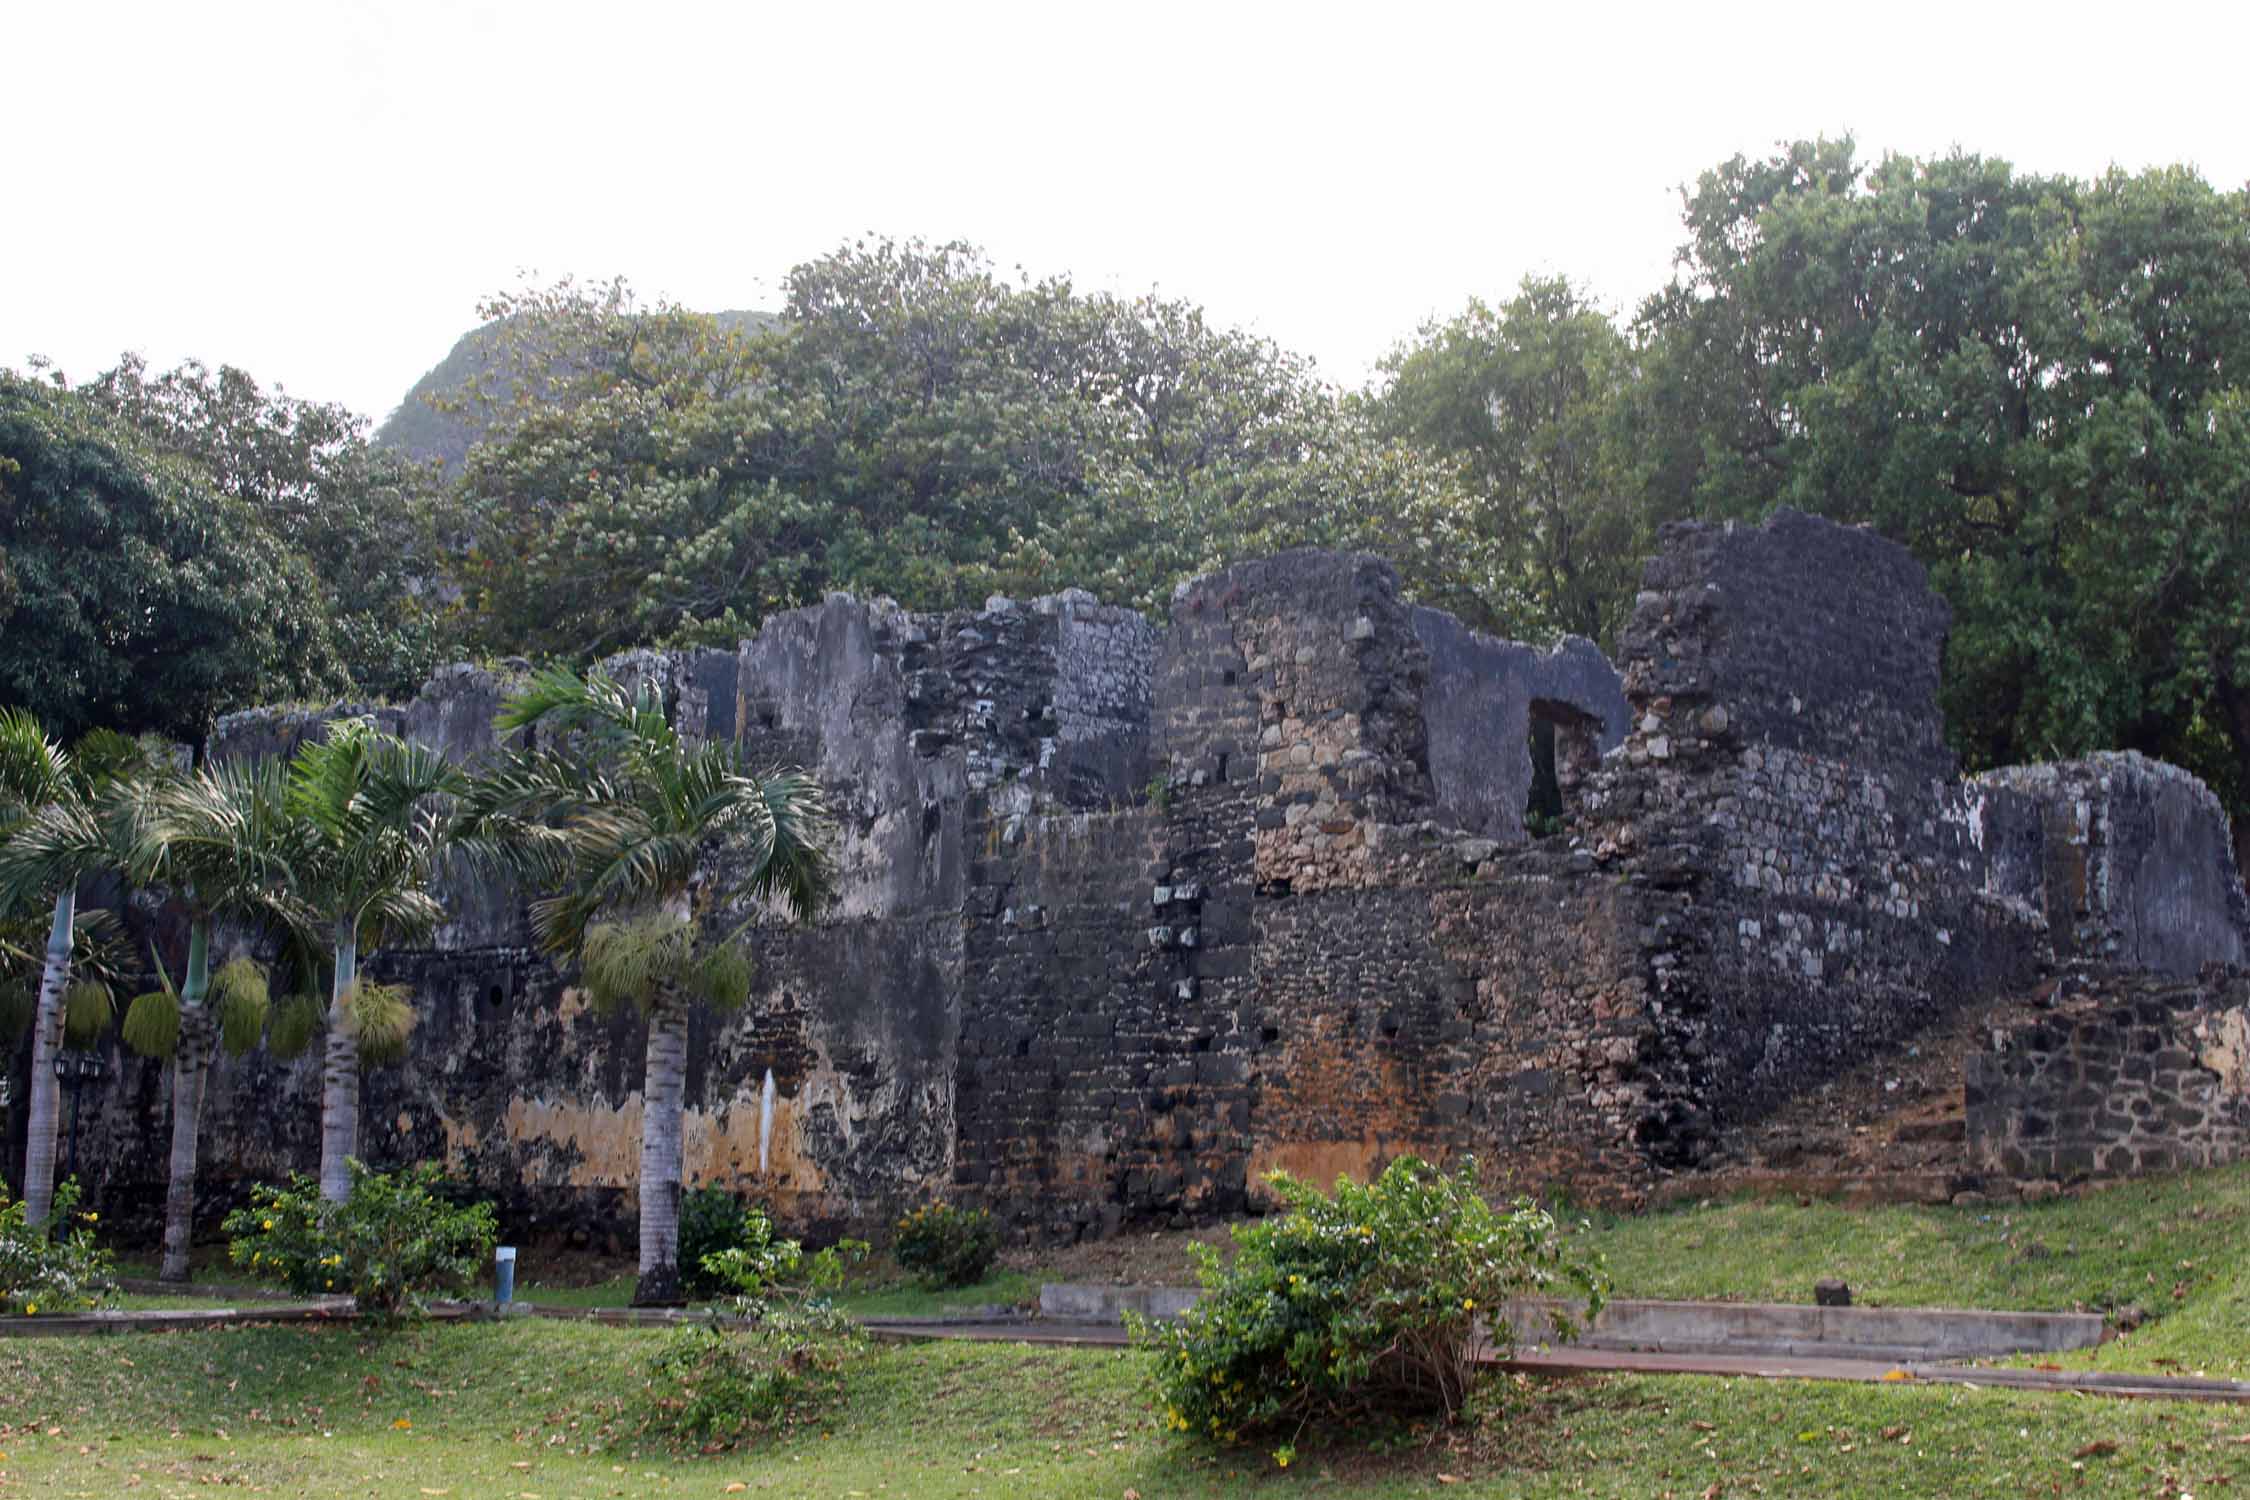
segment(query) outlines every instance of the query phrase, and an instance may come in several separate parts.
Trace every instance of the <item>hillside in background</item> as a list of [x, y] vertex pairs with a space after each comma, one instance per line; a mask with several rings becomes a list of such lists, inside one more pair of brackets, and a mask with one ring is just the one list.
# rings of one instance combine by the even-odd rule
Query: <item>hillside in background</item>
[[[372, 439], [377, 445], [402, 451], [415, 460], [441, 459], [451, 472], [482, 433], [483, 425], [475, 413], [441, 412], [430, 400], [465, 390], [476, 377], [490, 367], [502, 324], [493, 321], [466, 332], [439, 363], [417, 380], [400, 403], [378, 427]], [[739, 308], [715, 314], [723, 325], [761, 331], [780, 326], [778, 314]]]

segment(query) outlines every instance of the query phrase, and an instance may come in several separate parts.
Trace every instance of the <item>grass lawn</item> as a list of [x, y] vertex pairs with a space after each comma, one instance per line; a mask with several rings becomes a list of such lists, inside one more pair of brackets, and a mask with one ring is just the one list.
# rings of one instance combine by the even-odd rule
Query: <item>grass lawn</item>
[[1340, 1453], [1300, 1438], [1296, 1465], [1281, 1473], [1262, 1452], [1209, 1450], [1161, 1433], [1141, 1392], [1135, 1355], [979, 1343], [882, 1347], [856, 1374], [851, 1400], [825, 1424], [801, 1429], [753, 1451], [685, 1454], [631, 1435], [643, 1363], [668, 1332], [531, 1321], [396, 1329], [266, 1327], [88, 1340], [27, 1340], [0, 1347], [0, 1486], [41, 1495], [205, 1495], [219, 1485], [293, 1496], [599, 1496], [763, 1494], [790, 1496], [1198, 1497], [1249, 1493], [1385, 1497], [1420, 1495], [1839, 1495], [2205, 1495], [2250, 1482], [2250, 1410], [2033, 1396], [1977, 1390], [1622, 1378], [1512, 1386], [1509, 1418], [1443, 1442], [1415, 1441], [1384, 1457]]
[[[222, 1484], [281, 1495], [618, 1496], [654, 1495], [1144, 1497], [1311, 1493], [1344, 1497], [1460, 1496], [2034, 1495], [2203, 1496], [2250, 1492], [2250, 1408], [2037, 1395], [1965, 1388], [1613, 1377], [1490, 1385], [1503, 1417], [1372, 1455], [1303, 1437], [1286, 1472], [1260, 1451], [1207, 1449], [1163, 1432], [1142, 1392], [1136, 1355], [968, 1343], [879, 1347], [854, 1373], [851, 1400], [827, 1419], [742, 1451], [689, 1453], [642, 1430], [644, 1368], [670, 1331], [523, 1320], [397, 1328], [259, 1326], [103, 1339], [32, 1339], [0, 1343], [0, 1495], [201, 1495]], [[2136, 1183], [2034, 1206], [1845, 1208], [1831, 1203], [1725, 1202], [1634, 1218], [1597, 1217], [1582, 1234], [1608, 1257], [1621, 1294], [1806, 1300], [1816, 1278], [1843, 1276], [1862, 1302], [2049, 1308], [2137, 1304], [2155, 1316], [2144, 1329], [2057, 1364], [2250, 1376], [2250, 1166]], [[1043, 1274], [1034, 1261], [970, 1288], [926, 1294], [877, 1261], [846, 1301], [864, 1316], [1026, 1300]], [[524, 1300], [611, 1306], [630, 1299], [630, 1275], [584, 1287], [521, 1286]], [[183, 1305], [193, 1299], [150, 1298], [127, 1305]]]
[[1858, 1303], [2056, 1310], [2140, 1307], [2156, 1321], [2097, 1350], [2057, 1359], [2065, 1365], [2117, 1369], [2194, 1371], [2250, 1379], [2250, 1164], [2129, 1182], [2035, 1205], [1847, 1207], [1829, 1202], [1739, 1200], [1635, 1217], [1597, 1216], [1581, 1238], [1607, 1258], [1619, 1295], [1809, 1302], [1814, 1281], [1834, 1275], [1850, 1282]]

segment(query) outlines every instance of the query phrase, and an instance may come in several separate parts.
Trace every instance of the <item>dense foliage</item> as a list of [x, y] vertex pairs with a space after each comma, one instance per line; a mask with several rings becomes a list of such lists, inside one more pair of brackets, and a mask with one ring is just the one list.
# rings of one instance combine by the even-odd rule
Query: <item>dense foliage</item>
[[129, 424], [151, 450], [190, 466], [220, 493], [242, 503], [262, 530], [306, 563], [318, 584], [318, 601], [350, 692], [367, 697], [406, 697], [458, 650], [437, 534], [449, 511], [437, 472], [367, 440], [365, 419], [342, 407], [263, 390], [247, 372], [228, 366], [214, 372], [194, 361], [152, 377], [138, 357], [131, 356], [76, 391], [81, 398]]
[[868, 1340], [856, 1321], [830, 1300], [850, 1267], [869, 1252], [865, 1242], [848, 1239], [808, 1256], [799, 1241], [779, 1236], [766, 1212], [753, 1206], [740, 1214], [732, 1246], [703, 1257], [702, 1273], [735, 1292], [731, 1305], [705, 1322], [676, 1332], [650, 1363], [648, 1426], [701, 1443], [728, 1443], [817, 1416], [844, 1400], [849, 1367], [867, 1350]]
[[1798, 143], [1764, 162], [1738, 159], [1703, 175], [1687, 202], [1681, 276], [1644, 308], [1652, 503], [1663, 510], [1750, 517], [1783, 503], [1874, 527], [1917, 551], [1956, 611], [1945, 685], [1954, 737], [1973, 762], [1990, 764], [2125, 745], [2183, 761], [2241, 801], [2250, 746], [2250, 611], [2239, 583], [2250, 557], [2250, 285], [2250, 191], [2220, 192], [2186, 169], [2110, 173], [2092, 182], [2019, 173], [2002, 161], [1968, 155], [1862, 163], [1847, 142]]
[[793, 272], [782, 326], [770, 330], [633, 300], [625, 287], [564, 284], [491, 304], [506, 338], [482, 391], [494, 437], [469, 454], [463, 476], [472, 542], [463, 575], [490, 646], [584, 655], [650, 641], [733, 640], [764, 615], [840, 587], [937, 608], [1079, 584], [1113, 600], [1157, 606], [1180, 576], [1287, 541], [1364, 539], [1446, 489], [1452, 471], [1383, 440], [1299, 360], [1264, 341], [1214, 327], [1188, 303], [1080, 294], [1066, 280], [1011, 281], [966, 246], [882, 242], [852, 245]]
[[897, 1263], [930, 1290], [969, 1285], [984, 1279], [1000, 1249], [999, 1227], [986, 1209], [964, 1209], [932, 1202], [908, 1214], [898, 1222], [892, 1252]]
[[307, 1295], [348, 1294], [356, 1298], [362, 1316], [388, 1318], [420, 1308], [425, 1294], [469, 1289], [485, 1275], [498, 1235], [491, 1203], [456, 1204], [447, 1197], [441, 1168], [428, 1163], [393, 1174], [375, 1173], [356, 1160], [350, 1163], [350, 1192], [341, 1203], [324, 1202], [316, 1180], [296, 1174], [287, 1186], [255, 1185], [250, 1204], [227, 1215], [230, 1260], [255, 1276]]
[[705, 1258], [740, 1248], [746, 1243], [746, 1206], [738, 1196], [723, 1188], [708, 1186], [683, 1192], [680, 1203], [678, 1241], [679, 1266], [684, 1289], [691, 1295], [706, 1296], [728, 1290], [731, 1284], [718, 1273], [704, 1270]]
[[1284, 1463], [1292, 1440], [1311, 1423], [1349, 1431], [1373, 1419], [1429, 1414], [1453, 1417], [1469, 1395], [1480, 1326], [1489, 1347], [1505, 1353], [1515, 1338], [1500, 1312], [1512, 1298], [1552, 1295], [1591, 1318], [1601, 1307], [1608, 1284], [1599, 1264], [1576, 1257], [1550, 1215], [1526, 1201], [1495, 1210], [1478, 1191], [1473, 1163], [1449, 1174], [1410, 1157], [1397, 1159], [1369, 1185], [1340, 1178], [1333, 1196], [1279, 1173], [1270, 1179], [1289, 1211], [1233, 1230], [1239, 1252], [1228, 1267], [1211, 1247], [1200, 1247], [1202, 1296], [1175, 1322], [1136, 1321], [1135, 1338], [1151, 1355], [1155, 1384], [1168, 1423], [1178, 1430], [1225, 1442], [1281, 1436]]
[[0, 1203], [0, 1313], [28, 1315], [77, 1311], [95, 1307], [116, 1291], [113, 1257], [96, 1243], [97, 1214], [76, 1208], [81, 1191], [75, 1179], [67, 1179], [55, 1188], [47, 1221], [37, 1226], [30, 1222], [26, 1205], [21, 1199]]
[[98, 727], [198, 738], [217, 713], [264, 696], [298, 696], [340, 687], [345, 680], [334, 631], [311, 566], [194, 466], [160, 455], [128, 424], [71, 391], [0, 371], [0, 704], [28, 710], [64, 740]]

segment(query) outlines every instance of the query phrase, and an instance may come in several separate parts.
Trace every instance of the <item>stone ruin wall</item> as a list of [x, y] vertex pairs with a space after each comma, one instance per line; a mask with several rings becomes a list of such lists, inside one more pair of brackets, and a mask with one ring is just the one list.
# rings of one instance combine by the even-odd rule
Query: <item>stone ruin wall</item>
[[2250, 1155], [2250, 977], [2237, 968], [2215, 965], [2193, 978], [2109, 968], [2073, 971], [2037, 992], [2044, 1016], [1993, 1030], [1989, 1046], [1967, 1058], [1964, 1080], [1967, 1167], [2005, 1180], [2058, 1182], [2220, 1164]]
[[[1935, 694], [1946, 612], [1904, 552], [1867, 534], [1785, 512], [1763, 527], [1673, 527], [1622, 636], [1617, 673], [1584, 641], [1541, 654], [1401, 602], [1391, 569], [1371, 558], [1300, 552], [1240, 565], [1181, 587], [1166, 630], [1077, 592], [936, 617], [841, 597], [772, 619], [736, 652], [630, 653], [610, 669], [658, 686], [686, 734], [739, 740], [754, 761], [802, 763], [830, 787], [841, 818], [844, 898], [817, 926], [757, 930], [758, 983], [742, 1015], [697, 1018], [689, 1047], [687, 1173], [764, 1199], [806, 1229], [879, 1228], [899, 1207], [940, 1193], [994, 1207], [1021, 1233], [1064, 1239], [1254, 1208], [1264, 1171], [1364, 1172], [1395, 1153], [1475, 1154], [1496, 1185], [1552, 1185], [1628, 1201], [1664, 1177], [1724, 1160], [1731, 1130], [1972, 1002], [2031, 984], [2061, 956], [2171, 975], [2240, 960], [2245, 920], [2222, 815], [2196, 782], [2149, 762], [2041, 767], [1961, 781], [1944, 744]], [[415, 984], [425, 1014], [407, 1065], [368, 1074], [365, 1152], [373, 1160], [443, 1158], [506, 1202], [513, 1232], [629, 1240], [643, 1036], [628, 1017], [597, 1017], [524, 933], [519, 896], [449, 875], [451, 922], [427, 951], [386, 953], [372, 967]], [[317, 1159], [317, 1066], [224, 1061], [211, 1088], [205, 1161], [213, 1193]], [[90, 1142], [104, 1200], [149, 1214], [161, 1203], [166, 1072], [137, 1059], [116, 1070]], [[466, 762], [487, 751], [502, 680], [462, 666], [380, 718]], [[1555, 724], [1569, 832], [1534, 840], [1525, 829], [1532, 720]], [[332, 711], [235, 715], [214, 736], [215, 754], [282, 753]], [[772, 1139], [760, 1142], [758, 1099], [770, 1068], [779, 1104]]]

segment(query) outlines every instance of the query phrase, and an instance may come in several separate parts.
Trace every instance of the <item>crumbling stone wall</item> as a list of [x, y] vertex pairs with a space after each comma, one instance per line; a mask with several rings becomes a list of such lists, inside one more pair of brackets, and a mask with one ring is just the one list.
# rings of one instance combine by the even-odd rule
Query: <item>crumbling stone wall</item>
[[[2250, 913], [2233, 857], [2227, 817], [2216, 796], [2190, 773], [2133, 752], [2100, 753], [2075, 761], [2007, 768], [1974, 779], [1968, 797], [1995, 801], [1978, 809], [1988, 827], [2013, 822], [1992, 860], [1989, 884], [1996, 893], [2019, 902], [2043, 927], [2058, 960], [2089, 960], [2175, 976], [2193, 976], [2209, 963], [2242, 964]], [[2002, 799], [2013, 799], [2012, 811], [1998, 812]]]
[[1968, 1163], [1975, 1169], [2018, 1179], [2066, 1180], [2227, 1163], [2250, 1155], [2250, 978], [2240, 969], [2214, 965], [2195, 979], [2109, 969], [2075, 973], [2053, 1002], [2053, 1013], [1994, 1033], [1989, 1048], [1969, 1058], [1964, 1079]]
[[[1907, 554], [1869, 534], [1784, 512], [1765, 525], [1670, 528], [1610, 670], [1583, 641], [1538, 653], [1403, 603], [1391, 568], [1372, 558], [1301, 551], [1239, 565], [1182, 586], [1164, 628], [1076, 592], [936, 616], [841, 597], [772, 618], [736, 651], [630, 652], [610, 669], [658, 691], [688, 736], [739, 742], [754, 761], [805, 765], [839, 810], [843, 898], [817, 925], [754, 929], [759, 979], [743, 1014], [695, 1021], [688, 1083], [688, 1175], [756, 1195], [802, 1226], [879, 1228], [898, 1207], [942, 1192], [995, 1206], [1020, 1231], [1067, 1238], [1254, 1207], [1265, 1171], [1366, 1172], [1397, 1152], [1477, 1156], [1494, 1182], [1624, 1197], [1719, 1158], [1736, 1128], [1974, 1002], [2022, 987], [2064, 950], [2158, 973], [2240, 955], [2244, 915], [2215, 802], [2178, 772], [2126, 759], [1960, 780], [1935, 705], [1946, 613]], [[525, 931], [519, 895], [452, 870], [442, 885], [453, 919], [428, 949], [382, 955], [375, 971], [412, 982], [425, 1015], [407, 1066], [369, 1075], [366, 1150], [377, 1161], [440, 1155], [510, 1204], [516, 1231], [622, 1235], [631, 1215], [643, 1037], [632, 1017], [600, 1017]], [[315, 1158], [316, 1066], [227, 1061], [211, 1093], [213, 1188]], [[102, 1192], [152, 1210], [161, 1199], [164, 1070], [132, 1061], [117, 1073], [92, 1146]], [[456, 667], [380, 719], [468, 764], [487, 752], [506, 676]], [[340, 711], [240, 715], [221, 726], [213, 754], [282, 753]], [[1525, 816], [1533, 722], [1557, 727], [1565, 831], [1536, 838]], [[758, 1107], [770, 1071], [778, 1105], [770, 1138]]]

